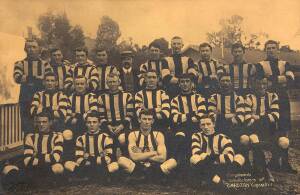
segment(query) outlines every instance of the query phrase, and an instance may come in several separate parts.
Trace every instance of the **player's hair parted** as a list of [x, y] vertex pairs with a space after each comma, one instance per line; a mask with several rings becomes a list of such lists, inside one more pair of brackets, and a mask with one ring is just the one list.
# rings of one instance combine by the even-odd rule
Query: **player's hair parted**
[[92, 110], [94, 111], [90, 111], [86, 113], [85, 120], [86, 120], [90, 117], [95, 117], [99, 119], [97, 120], [100, 120], [100, 116], [99, 112]]
[[47, 72], [44, 77], [44, 81], [47, 77], [55, 77], [55, 80], [57, 80], [58, 76], [53, 72]]
[[177, 39], [181, 39], [182, 41], [182, 37], [178, 36], [174, 36], [174, 38], [173, 36], [171, 40]]
[[88, 49], [85, 47], [79, 47], [75, 49], [74, 52], [74, 53], [78, 52], [82, 52], [82, 51], [86, 53], [87, 56], [88, 54]]
[[140, 117], [143, 115], [147, 115], [150, 116], [148, 115], [154, 116], [154, 113], [152, 109], [144, 109], [143, 110], [142, 109], [140, 113]]
[[48, 121], [52, 121], [54, 118], [53, 114], [49, 108], [43, 108], [41, 112], [36, 115], [36, 118], [41, 117], [46, 117], [50, 120]]

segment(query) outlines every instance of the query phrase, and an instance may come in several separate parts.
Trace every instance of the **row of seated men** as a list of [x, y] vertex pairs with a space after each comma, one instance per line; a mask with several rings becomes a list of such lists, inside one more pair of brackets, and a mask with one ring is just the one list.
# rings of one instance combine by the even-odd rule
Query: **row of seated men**
[[[58, 179], [64, 176], [70, 178], [86, 176], [88, 175], [103, 180], [111, 178], [116, 174], [118, 170], [122, 170], [133, 177], [144, 176], [155, 181], [172, 176], [179, 165], [179, 163], [174, 154], [169, 155], [164, 134], [160, 131], [153, 129], [154, 118], [152, 110], [142, 110], [139, 118], [140, 128], [129, 133], [127, 147], [128, 151], [128, 155], [116, 156], [115, 140], [106, 132], [99, 128], [100, 122], [100, 118], [98, 113], [93, 111], [88, 113], [86, 117], [86, 124], [87, 128], [86, 132], [77, 137], [75, 146], [74, 159], [64, 160], [65, 147], [63, 135], [54, 131], [52, 127], [53, 115], [46, 109], [37, 115], [37, 131], [34, 133], [27, 134], [24, 144], [24, 155], [22, 159], [12, 164], [7, 164], [3, 169], [3, 180], [6, 185], [30, 177], [34, 177], [37, 173], [42, 171]], [[236, 153], [231, 139], [227, 136], [215, 131], [215, 120], [212, 116], [204, 115], [200, 120], [199, 124], [192, 135], [192, 139], [186, 152], [189, 154], [189, 164], [194, 177], [199, 183], [199, 177], [207, 182], [220, 185], [224, 180], [228, 172], [240, 169], [245, 160], [241, 155]]]
[[[134, 162], [136, 158], [131, 156], [128, 144], [131, 139], [132, 126], [139, 128], [133, 122], [133, 116], [141, 117], [144, 110], [149, 110], [153, 121], [153, 128], [161, 133], [155, 136], [151, 135], [140, 143], [146, 143], [160, 135], [166, 137], [166, 145], [168, 149], [168, 159], [160, 168], [166, 172], [170, 172], [169, 167], [177, 166], [177, 164], [185, 164], [191, 153], [198, 148], [198, 144], [191, 145], [193, 150], [189, 150], [191, 141], [196, 139], [203, 144], [208, 141], [214, 144], [205, 143], [207, 153], [214, 153], [215, 147], [227, 146], [226, 141], [222, 142], [221, 138], [200, 138], [191, 134], [199, 131], [199, 122], [206, 115], [216, 119], [216, 132], [220, 134], [225, 138], [233, 142], [233, 147], [238, 155], [224, 155], [218, 159], [224, 162], [234, 162], [239, 165], [249, 166], [248, 151], [253, 149], [254, 157], [254, 173], [260, 177], [264, 177], [267, 168], [259, 139], [276, 141], [273, 147], [273, 157], [269, 167], [280, 171], [294, 172], [288, 162], [288, 140], [277, 127], [279, 116], [278, 94], [266, 91], [267, 85], [267, 79], [255, 80], [255, 93], [248, 94], [244, 97], [236, 94], [233, 90], [231, 76], [224, 74], [220, 79], [220, 91], [208, 98], [200, 94], [193, 92], [193, 80], [191, 75], [185, 73], [178, 79], [181, 93], [170, 101], [168, 95], [162, 90], [157, 90], [157, 72], [150, 70], [145, 74], [145, 89], [136, 93], [134, 99], [130, 93], [120, 91], [120, 79], [118, 74], [113, 73], [109, 74], [106, 81], [109, 88], [108, 92], [95, 97], [95, 95], [86, 91], [87, 83], [85, 77], [75, 77], [75, 93], [68, 97], [61, 92], [56, 92], [57, 80], [56, 74], [50, 73], [46, 74], [44, 82], [46, 90], [36, 93], [32, 102], [31, 110], [32, 116], [37, 117], [47, 107], [50, 111], [54, 118], [54, 130], [62, 133], [62, 139], [64, 140], [65, 166], [74, 171], [82, 159], [71, 162], [78, 153], [78, 141], [77, 137], [85, 133], [85, 120], [87, 113], [93, 111], [99, 119], [97, 126], [111, 138], [116, 146], [120, 147], [123, 155], [128, 157], [128, 152]], [[125, 166], [123, 157], [118, 159], [119, 165]], [[197, 152], [202, 160], [204, 154]], [[137, 136], [138, 141], [142, 139], [138, 134]], [[131, 161], [126, 162], [132, 165]]]

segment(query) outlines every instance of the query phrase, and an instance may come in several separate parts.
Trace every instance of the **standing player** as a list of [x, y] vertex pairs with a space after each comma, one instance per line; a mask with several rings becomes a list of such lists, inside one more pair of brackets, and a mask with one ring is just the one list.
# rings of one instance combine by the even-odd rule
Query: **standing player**
[[223, 66], [216, 60], [212, 58], [212, 47], [210, 44], [206, 43], [201, 43], [199, 47], [201, 58], [201, 59], [198, 63], [198, 84], [197, 91], [207, 97], [211, 97], [209, 96], [217, 92], [218, 88], [218, 78], [224, 71]]
[[19, 99], [20, 107], [21, 121], [22, 131], [26, 134], [33, 130], [33, 125], [30, 113], [30, 107], [32, 99], [34, 93], [43, 89], [42, 82], [46, 73], [53, 71], [50, 64], [40, 59], [40, 48], [36, 40], [26, 40], [24, 49], [27, 55], [28, 56], [24, 59], [15, 63], [14, 66], [14, 74], [13, 74], [15, 82], [21, 85]]
[[83, 76], [86, 78], [88, 85], [88, 91], [92, 92], [96, 91], [98, 87], [99, 77], [97, 70], [94, 66], [88, 59], [88, 50], [85, 48], [76, 48], [75, 52], [75, 56], [76, 62], [70, 70], [65, 81], [65, 89], [69, 92], [67, 93], [72, 93], [74, 90], [74, 82], [73, 84], [74, 78], [75, 78], [79, 76]]
[[167, 62], [165, 59], [161, 59], [161, 50], [160, 46], [156, 43], [151, 42], [149, 46], [149, 60], [145, 63], [140, 66], [140, 69], [138, 77], [139, 77], [139, 84], [141, 88], [144, 88], [145, 84], [145, 76], [148, 71], [149, 73], [149, 70], [154, 70], [157, 74], [158, 78], [158, 82], [157, 84], [158, 88], [162, 89], [163, 88], [162, 77], [162, 69], [163, 67], [167, 67]]
[[229, 74], [231, 78], [232, 84], [235, 91], [238, 95], [244, 96], [249, 93], [251, 92], [251, 84], [253, 81], [256, 70], [255, 65], [245, 62], [244, 57], [245, 51], [245, 47], [240, 43], [236, 43], [232, 45], [231, 49], [231, 53], [233, 57], [233, 61], [231, 64], [225, 65], [224, 66], [225, 72]]
[[135, 105], [136, 115], [139, 117], [142, 110], [146, 109], [150, 109], [153, 110], [154, 116], [154, 125], [153, 125], [155, 129], [166, 131], [166, 129], [169, 125], [170, 108], [169, 99], [168, 95], [162, 90], [157, 88], [158, 82], [158, 78], [157, 73], [154, 69], [149, 69], [145, 75], [145, 81], [146, 85], [144, 89], [140, 91], [135, 94]]
[[279, 113], [280, 117], [278, 125], [278, 146], [282, 146], [276, 151], [281, 151], [283, 170], [289, 172], [296, 173], [296, 170], [292, 169], [288, 164], [288, 150], [289, 142], [288, 133], [291, 129], [291, 117], [290, 102], [288, 92], [289, 87], [290, 87], [295, 79], [294, 73], [291, 71], [291, 67], [289, 63], [285, 61], [279, 59], [279, 43], [273, 40], [270, 40], [265, 43], [265, 50], [267, 57], [267, 59], [257, 64], [257, 74], [259, 78], [267, 78], [269, 82], [271, 90], [278, 94], [279, 102]]
[[55, 49], [51, 49], [50, 53], [51, 55], [51, 59], [50, 63], [52, 67], [54, 72], [57, 76], [58, 80], [58, 90], [63, 91], [65, 91], [64, 84], [65, 81], [67, 77], [67, 75], [71, 68], [70, 63], [68, 60], [64, 60], [63, 57], [64, 57], [61, 50], [57, 48], [53, 48]]
[[171, 42], [172, 54], [171, 56], [166, 58], [167, 62], [167, 66], [163, 66], [162, 69], [162, 79], [166, 90], [171, 99], [180, 93], [179, 82], [179, 77], [183, 74], [189, 73], [193, 74], [196, 79], [197, 74], [195, 65], [192, 59], [184, 56], [183, 57], [181, 51], [184, 45], [181, 37], [176, 36], [172, 38]]
[[108, 74], [112, 73], [119, 74], [119, 73], [116, 67], [108, 64], [108, 54], [107, 50], [103, 48], [100, 48], [96, 50], [96, 59], [95, 64], [98, 72], [99, 80], [98, 78], [99, 83], [97, 91], [97, 94], [101, 94], [107, 92], [109, 88], [108, 87], [106, 83], [106, 79]]

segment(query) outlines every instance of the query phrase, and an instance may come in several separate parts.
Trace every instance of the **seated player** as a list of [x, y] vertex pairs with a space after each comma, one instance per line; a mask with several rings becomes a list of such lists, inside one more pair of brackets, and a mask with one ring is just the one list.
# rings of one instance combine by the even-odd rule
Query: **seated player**
[[66, 118], [68, 105], [68, 99], [66, 95], [62, 92], [57, 90], [58, 84], [57, 75], [51, 72], [46, 74], [43, 82], [45, 89], [45, 90], [37, 92], [34, 94], [32, 103], [31, 104], [30, 112], [33, 117], [37, 115], [39, 113], [45, 108], [49, 108], [49, 109], [52, 113], [54, 117], [54, 129], [60, 131], [64, 128], [64, 123]]
[[[288, 153], [289, 139], [282, 132], [278, 130], [278, 122], [280, 117], [279, 112], [279, 106], [278, 97], [277, 93], [273, 92], [267, 90], [268, 82], [266, 78], [260, 80], [256, 79], [254, 87], [255, 87], [254, 93], [247, 95], [245, 120], [249, 128], [249, 135], [244, 135], [245, 145], [252, 145], [254, 152], [254, 162], [259, 165], [265, 166], [265, 160], [263, 154], [261, 155], [260, 149], [257, 148], [255, 152], [255, 147], [259, 147], [260, 143], [260, 137], [264, 141], [271, 142], [272, 148], [272, 158], [269, 167], [274, 170], [286, 172], [291, 173], [297, 173], [297, 171], [292, 168], [288, 161]], [[259, 156], [255, 155], [258, 152]]]
[[158, 78], [157, 74], [154, 69], [149, 69], [145, 75], [145, 81], [146, 85], [144, 89], [140, 91], [135, 94], [135, 105], [136, 115], [139, 117], [142, 110], [146, 109], [150, 109], [153, 110], [154, 114], [154, 125], [153, 125], [155, 129], [160, 130], [164, 129], [166, 132], [166, 128], [169, 126], [169, 122], [168, 122], [170, 114], [170, 109], [169, 98], [165, 91], [157, 88], [158, 86]]
[[34, 133], [30, 133], [25, 137], [24, 144], [24, 154], [22, 159], [14, 164], [16, 165], [6, 165], [3, 170], [4, 177], [5, 183], [11, 183], [20, 179], [20, 177], [24, 177], [23, 180], [42, 173], [58, 175], [63, 174], [64, 168], [61, 163], [63, 150], [63, 138], [61, 134], [56, 132], [52, 129], [53, 119], [52, 115], [48, 109], [44, 109], [44, 110], [36, 115], [36, 124], [39, 132]]
[[101, 131], [99, 127], [100, 122], [99, 113], [94, 111], [87, 113], [86, 120], [87, 132], [77, 138], [76, 141], [75, 162], [71, 161], [65, 162], [65, 166], [66, 170], [70, 172], [79, 176], [90, 176], [98, 178], [102, 176], [103, 180], [107, 181], [106, 179], [118, 170], [119, 167], [113, 152], [113, 140], [108, 134]]
[[208, 181], [208, 183], [217, 184], [222, 184], [225, 178], [227, 172], [235, 158], [239, 159], [240, 156], [235, 157], [235, 153], [232, 144], [232, 142], [226, 135], [222, 134], [216, 133], [215, 128], [215, 120], [213, 116], [205, 115], [200, 119], [200, 130], [192, 135], [192, 145], [191, 143], [192, 155], [190, 161], [193, 171], [195, 177], [198, 181], [199, 176], [203, 179]]
[[[70, 95], [69, 98], [69, 104], [67, 120], [67, 127], [71, 129], [75, 135], [75, 137], [83, 133], [85, 132], [82, 132], [85, 128], [84, 114], [91, 110], [92, 111], [98, 111], [98, 105], [97, 100], [94, 93], [92, 93], [88, 92], [88, 86], [87, 79], [83, 76], [79, 76], [74, 79], [75, 91], [75, 92]], [[72, 134], [67, 136], [67, 134], [63, 134], [65, 138], [69, 136], [72, 137]]]
[[219, 93], [213, 94], [211, 98], [211, 103], [209, 107], [208, 106], [209, 111], [209, 115], [216, 117], [216, 132], [224, 134], [232, 139], [234, 150], [238, 153], [237, 158], [234, 162], [234, 171], [239, 171], [243, 169], [245, 158], [239, 151], [240, 147], [240, 143], [243, 142], [242, 136], [245, 132], [245, 124], [244, 120], [245, 116], [245, 101], [243, 97], [238, 95], [234, 92], [232, 84], [230, 75], [225, 73], [220, 78], [220, 89]]
[[243, 134], [240, 138], [239, 150], [243, 155], [246, 159], [246, 165], [250, 166], [249, 155], [249, 151], [252, 150], [253, 152], [253, 169], [255, 176], [259, 176], [263, 177], [266, 172], [266, 166], [265, 157], [261, 147], [261, 138], [266, 141], [266, 136], [270, 134], [272, 130], [274, 131], [276, 127], [277, 123], [279, 119], [279, 114], [278, 97], [276, 93], [266, 91], [267, 89], [267, 80], [265, 79], [260, 80], [256, 79], [253, 84], [254, 89], [252, 93], [246, 95], [245, 108], [245, 130]]
[[164, 171], [161, 165], [166, 159], [167, 152], [166, 148], [164, 135], [160, 132], [152, 128], [154, 121], [153, 112], [150, 110], [142, 110], [139, 116], [140, 130], [132, 131], [129, 135], [128, 140], [128, 144], [129, 158], [122, 156], [118, 159], [118, 164], [122, 169], [133, 177], [138, 176], [146, 176], [147, 178], [156, 179], [161, 178], [164, 174]]
[[134, 115], [134, 103], [132, 95], [129, 93], [120, 91], [119, 87], [121, 82], [118, 74], [111, 73], [107, 76], [106, 80], [108, 88], [108, 92], [104, 93], [98, 97], [100, 120], [101, 129], [105, 131], [114, 139], [116, 144], [120, 146], [123, 154], [127, 153], [125, 142], [131, 128], [131, 122]]
[[172, 99], [171, 104], [171, 118], [172, 122], [171, 124], [171, 128], [174, 133], [175, 137], [173, 137], [173, 143], [171, 144], [172, 152], [170, 157], [175, 159], [179, 163], [184, 163], [182, 162], [187, 161], [190, 153], [189, 147], [191, 139], [191, 135], [194, 133], [197, 128], [199, 121], [203, 115], [207, 112], [206, 104], [206, 100], [200, 95], [193, 92], [192, 75], [188, 74], [182, 74], [179, 78], [179, 85], [181, 92], [179, 95]]
[[213, 94], [211, 100], [212, 104], [209, 108], [209, 112], [216, 115], [216, 130], [227, 135], [231, 138], [235, 140], [237, 136], [239, 141], [239, 135], [241, 132], [244, 122], [244, 98], [241, 96], [239, 96], [234, 92], [232, 84], [230, 75], [224, 73], [220, 78], [220, 89], [219, 93]]
[[87, 92], [88, 84], [86, 78], [83, 76], [79, 76], [74, 79], [75, 90], [76, 91], [69, 96], [69, 104], [67, 112], [66, 128], [63, 132], [63, 136], [65, 140], [65, 149], [64, 160], [73, 160], [74, 156], [74, 152], [75, 138], [85, 133], [86, 128], [84, 116], [89, 111], [98, 111], [98, 106], [97, 99], [94, 93]]

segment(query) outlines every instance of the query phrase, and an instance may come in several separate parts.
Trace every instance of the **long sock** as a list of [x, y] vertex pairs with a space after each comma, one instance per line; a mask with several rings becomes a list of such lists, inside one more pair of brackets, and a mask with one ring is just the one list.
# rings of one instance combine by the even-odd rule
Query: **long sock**
[[257, 174], [261, 176], [264, 175], [266, 168], [266, 163], [264, 154], [261, 148], [259, 143], [255, 144], [252, 145], [253, 151], [253, 159], [254, 169], [256, 173], [254, 174]]
[[180, 162], [183, 154], [182, 153], [183, 147], [184, 149], [185, 137], [183, 136], [175, 136], [174, 141], [173, 152], [171, 156], [178, 162]]
[[271, 160], [269, 164], [271, 168], [276, 168], [276, 170], [279, 166], [279, 159], [281, 155], [280, 156], [281, 151], [280, 153], [281, 148], [276, 144], [275, 143], [272, 147], [272, 156]]

